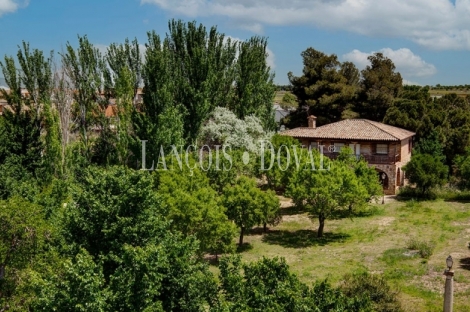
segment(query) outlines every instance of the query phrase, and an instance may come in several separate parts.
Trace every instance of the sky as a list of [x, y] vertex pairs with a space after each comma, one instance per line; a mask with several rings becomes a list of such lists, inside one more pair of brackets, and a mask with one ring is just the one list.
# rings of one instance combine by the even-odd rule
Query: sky
[[288, 84], [287, 73], [291, 71], [295, 75], [301, 75], [303, 65], [300, 53], [310, 47], [328, 54], [337, 54], [339, 61], [352, 61], [361, 69], [368, 65], [367, 57], [374, 52], [381, 52], [392, 60], [406, 83], [424, 85], [451, 85], [470, 84], [470, 0], [248, 0], [39, 0], [0, 0], [0, 59], [5, 55], [15, 55], [22, 41], [30, 42], [30, 47], [48, 52], [52, 50], [60, 52], [67, 42], [77, 46], [77, 35], [87, 35], [91, 42], [104, 51], [111, 42], [121, 43], [127, 38], [137, 38], [140, 43], [145, 44], [147, 31], [154, 30], [162, 36], [167, 32], [168, 21], [173, 18], [201, 23], [207, 27], [217, 26], [218, 31], [228, 36], [242, 40], [258, 35], [268, 37], [268, 62], [275, 73], [275, 83]]

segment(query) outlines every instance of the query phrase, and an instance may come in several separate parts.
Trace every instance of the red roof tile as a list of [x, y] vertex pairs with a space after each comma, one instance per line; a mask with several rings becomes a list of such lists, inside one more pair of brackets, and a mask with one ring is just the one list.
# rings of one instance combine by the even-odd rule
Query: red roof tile
[[315, 128], [301, 127], [281, 132], [280, 134], [293, 137], [300, 138], [325, 139], [337, 139], [360, 140], [387, 141], [399, 141], [415, 135], [415, 133], [404, 129], [365, 119], [346, 119], [341, 121], [329, 124]]

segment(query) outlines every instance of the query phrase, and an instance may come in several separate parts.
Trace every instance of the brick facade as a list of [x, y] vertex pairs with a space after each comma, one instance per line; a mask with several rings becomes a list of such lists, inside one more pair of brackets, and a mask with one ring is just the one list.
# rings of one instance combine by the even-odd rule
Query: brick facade
[[[379, 180], [382, 172], [386, 174], [386, 178], [384, 182], [384, 192], [387, 196], [396, 194], [399, 188], [407, 184], [402, 167], [408, 163], [411, 157], [412, 137], [397, 142], [377, 141], [358, 141], [335, 139], [319, 140], [303, 138], [299, 138], [300, 143], [305, 147], [317, 148], [322, 144], [324, 155], [334, 159], [339, 154], [336, 152], [331, 152], [330, 146], [334, 146], [334, 143], [343, 143], [345, 147], [349, 147], [353, 149], [353, 154], [360, 155], [364, 157], [369, 164], [377, 170]], [[386, 144], [388, 147], [388, 154], [377, 154], [377, 144]]]

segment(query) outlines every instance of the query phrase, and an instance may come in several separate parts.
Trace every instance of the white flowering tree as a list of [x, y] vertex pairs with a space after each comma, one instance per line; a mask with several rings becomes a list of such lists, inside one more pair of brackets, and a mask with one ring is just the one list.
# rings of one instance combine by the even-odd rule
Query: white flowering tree
[[245, 149], [249, 152], [256, 153], [258, 154], [260, 150], [260, 145], [263, 140], [269, 141], [273, 133], [264, 131], [260, 119], [252, 115], [245, 117], [245, 120], [238, 119], [234, 113], [228, 109], [220, 107], [217, 107], [211, 115], [209, 119], [203, 127], [200, 134], [200, 138], [203, 144], [206, 144], [210, 146], [219, 145], [230, 145], [232, 149]]

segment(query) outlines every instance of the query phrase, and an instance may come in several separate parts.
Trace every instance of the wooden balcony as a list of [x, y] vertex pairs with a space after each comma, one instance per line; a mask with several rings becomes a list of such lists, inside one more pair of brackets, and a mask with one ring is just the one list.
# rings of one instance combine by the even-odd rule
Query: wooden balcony
[[[393, 164], [400, 161], [400, 156], [399, 154], [395, 155], [395, 157], [387, 155], [378, 155], [362, 154], [360, 155], [350, 155], [353, 157], [362, 157], [370, 164]], [[335, 159], [338, 157], [339, 153], [324, 153], [324, 157], [325, 156], [331, 159]]]

